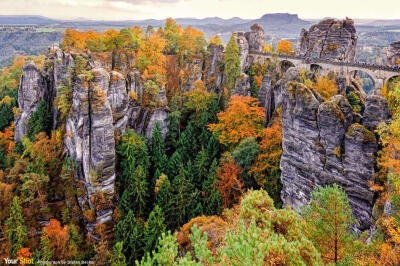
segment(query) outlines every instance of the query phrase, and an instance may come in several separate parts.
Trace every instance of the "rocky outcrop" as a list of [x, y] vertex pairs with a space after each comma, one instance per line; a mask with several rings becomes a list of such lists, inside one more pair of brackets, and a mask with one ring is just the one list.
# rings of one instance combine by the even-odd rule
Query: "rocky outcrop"
[[249, 50], [253, 51], [257, 51], [261, 52], [263, 48], [265, 36], [263, 27], [259, 24], [257, 23], [253, 25], [252, 25], [250, 29], [250, 32], [246, 32], [246, 34], [245, 35], [249, 45]]
[[37, 108], [41, 100], [48, 96], [48, 90], [46, 80], [42, 76], [40, 71], [37, 67], [33, 62], [29, 62], [24, 65], [22, 70], [22, 74], [18, 91], [18, 104], [20, 113], [15, 119], [14, 140], [17, 142], [21, 140], [23, 136], [27, 133], [27, 124], [32, 115]]
[[239, 49], [239, 56], [240, 60], [241, 72], [246, 72], [249, 66], [248, 58], [249, 52], [249, 45], [248, 41], [245, 36], [245, 32], [236, 32], [235, 35], [236, 39]]
[[207, 48], [210, 55], [206, 58], [205, 69], [204, 82], [208, 90], [212, 92], [218, 92], [222, 90], [223, 84], [223, 55], [224, 49], [223, 45], [218, 45], [210, 44]]
[[398, 60], [400, 60], [400, 41], [396, 41], [398, 42], [391, 43], [387, 52], [387, 63], [389, 66], [393, 66], [398, 64]]
[[[319, 97], [318, 93], [295, 81], [289, 82], [282, 89], [282, 100], [283, 152], [281, 160], [282, 180], [283, 188], [281, 194], [283, 202], [297, 210], [309, 201], [309, 195], [315, 186], [322, 186], [337, 183], [347, 192], [354, 215], [358, 222], [356, 227], [360, 230], [367, 230], [373, 224], [372, 211], [374, 203], [374, 194], [369, 188], [368, 183], [374, 179], [374, 169], [376, 162], [376, 154], [378, 150], [377, 141], [373, 132], [375, 121], [385, 118], [386, 112], [382, 111], [383, 115], [376, 115], [371, 119], [370, 111], [364, 114], [364, 121], [368, 121], [369, 128], [355, 122], [352, 109], [346, 97], [342, 95], [336, 95], [326, 102]], [[379, 105], [384, 105], [384, 101], [375, 99], [368, 96], [365, 109], [373, 110]]]
[[107, 95], [108, 101], [111, 107], [113, 119], [113, 125], [115, 130], [118, 130], [120, 135], [124, 133], [127, 125], [128, 119], [127, 113], [128, 109], [129, 97], [127, 91], [126, 85], [126, 81], [122, 74], [117, 72], [113, 71], [110, 74], [110, 82], [109, 87], [107, 91]]
[[185, 91], [189, 91], [193, 89], [194, 89], [193, 82], [197, 81], [202, 79], [202, 73], [204, 61], [201, 59], [196, 59], [191, 63], [186, 65], [184, 69], [185, 74], [187, 75], [185, 78], [184, 85]]
[[379, 95], [369, 95], [365, 100], [365, 111], [364, 109], [362, 124], [366, 127], [372, 129], [376, 128], [377, 127], [379, 123], [384, 122], [388, 123], [391, 116], [387, 100], [383, 97]]
[[251, 86], [250, 85], [250, 80], [249, 76], [242, 72], [236, 80], [235, 84], [234, 93], [232, 94], [237, 94], [246, 96], [250, 96], [251, 92], [250, 91]]
[[[96, 224], [100, 222], [105, 223], [111, 221], [112, 215], [113, 200], [115, 177], [115, 143], [112, 108], [108, 99], [107, 93], [110, 82], [110, 75], [103, 69], [95, 69], [91, 71], [94, 77], [93, 82], [88, 82], [86, 76], [82, 74], [78, 76], [73, 91], [73, 97], [72, 112], [66, 122], [66, 133], [65, 143], [68, 156], [75, 160], [78, 168], [77, 173], [77, 178], [82, 184], [82, 192], [79, 201], [82, 210], [93, 214], [87, 216], [95, 218], [87, 220], [87, 229], [91, 232]], [[94, 204], [100, 197], [103, 204]]]
[[358, 37], [357, 36], [353, 19], [348, 18], [344, 20], [326, 19], [310, 27], [309, 31], [302, 29], [297, 43], [296, 54], [301, 56], [313, 58], [321, 58], [331, 60], [346, 62], [354, 62]]

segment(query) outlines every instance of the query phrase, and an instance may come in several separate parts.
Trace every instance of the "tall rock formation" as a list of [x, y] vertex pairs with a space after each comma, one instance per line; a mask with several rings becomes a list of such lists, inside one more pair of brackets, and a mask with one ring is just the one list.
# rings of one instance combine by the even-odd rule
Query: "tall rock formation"
[[325, 59], [346, 62], [354, 62], [355, 58], [357, 42], [358, 37], [356, 31], [353, 20], [348, 18], [344, 20], [326, 19], [310, 27], [309, 31], [302, 29], [297, 43], [296, 54], [300, 56]]
[[43, 77], [40, 71], [37, 67], [33, 62], [28, 62], [23, 67], [23, 73], [21, 77], [20, 84], [18, 91], [18, 102], [19, 110], [20, 114], [15, 118], [15, 129], [14, 140], [17, 142], [21, 140], [23, 136], [27, 133], [27, 124], [29, 120], [32, 115], [36, 110], [41, 100], [45, 99], [48, 95], [48, 90], [46, 81]]
[[250, 32], [235, 32], [234, 34], [236, 37], [237, 43], [239, 47], [239, 53], [241, 69], [242, 72], [247, 72], [251, 64], [248, 56], [250, 51], [262, 51], [263, 46], [265, 37], [264, 30], [261, 25], [256, 23], [251, 28]]
[[364, 126], [356, 122], [359, 115], [354, 115], [351, 107], [346, 97], [341, 95], [337, 95], [324, 102], [317, 92], [296, 81], [289, 81], [282, 87], [282, 104], [283, 152], [281, 160], [282, 180], [283, 188], [281, 195], [283, 202], [297, 210], [309, 201], [309, 195], [315, 186], [323, 186], [335, 183], [339, 184], [347, 192], [354, 215], [358, 221], [357, 228], [361, 230], [366, 230], [373, 224], [372, 211], [374, 203], [374, 194], [369, 188], [368, 183], [374, 179], [374, 169], [376, 162], [376, 154], [378, 150], [377, 140], [373, 132], [378, 121], [383, 121], [390, 116], [386, 101], [383, 97], [375, 95], [368, 96], [365, 101], [365, 110], [362, 119]]
[[398, 60], [400, 60], [400, 41], [396, 41], [398, 42], [391, 43], [387, 52], [387, 63], [389, 66], [393, 66], [397, 64]]
[[205, 67], [204, 82], [208, 90], [214, 92], [218, 92], [222, 90], [223, 84], [224, 75], [223, 66], [224, 68], [223, 59], [224, 47], [221, 45], [210, 44], [207, 48], [209, 55], [205, 61]]
[[[77, 178], [82, 184], [82, 193], [78, 200], [83, 211], [90, 211], [92, 215], [86, 217], [94, 217], [95, 218], [87, 220], [87, 230], [92, 231], [95, 225], [99, 222], [105, 223], [111, 221], [112, 215], [115, 175], [115, 142], [112, 109], [107, 97], [107, 93], [110, 80], [110, 75], [103, 69], [95, 69], [91, 71], [94, 78], [93, 82], [88, 82], [86, 76], [82, 74], [78, 76], [73, 91], [73, 98], [72, 111], [70, 116], [66, 122], [66, 133], [65, 143], [68, 156], [74, 159], [77, 165]], [[94, 204], [100, 197], [102, 200], [102, 204]]]

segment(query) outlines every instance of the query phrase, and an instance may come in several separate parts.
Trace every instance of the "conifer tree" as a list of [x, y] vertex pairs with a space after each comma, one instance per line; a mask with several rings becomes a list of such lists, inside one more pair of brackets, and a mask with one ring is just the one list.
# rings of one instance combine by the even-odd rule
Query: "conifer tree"
[[125, 255], [128, 265], [133, 265], [134, 261], [142, 257], [144, 253], [144, 249], [145, 245], [143, 236], [144, 230], [144, 224], [140, 220], [136, 219], [132, 210], [124, 217], [122, 217], [115, 227], [116, 237], [116, 241], [123, 241], [123, 252]]
[[113, 253], [110, 255], [109, 264], [113, 266], [126, 266], [126, 258], [122, 251], [123, 249], [123, 243], [124, 242], [120, 241], [116, 243], [113, 249]]
[[180, 155], [179, 151], [175, 151], [170, 158], [168, 162], [167, 169], [167, 176], [173, 177], [179, 174], [180, 169], [182, 166], [183, 165], [181, 153]]
[[10, 211], [10, 217], [6, 220], [5, 224], [7, 227], [6, 234], [8, 242], [10, 246], [10, 253], [11, 257], [15, 258], [19, 250], [24, 247], [24, 245], [27, 239], [27, 229], [24, 222], [20, 200], [18, 196], [15, 196], [13, 199]]
[[225, 54], [225, 70], [227, 81], [227, 85], [228, 89], [232, 90], [234, 88], [237, 77], [240, 75], [241, 71], [239, 52], [239, 48], [237, 44], [236, 37], [232, 34], [231, 38], [226, 47]]
[[208, 173], [209, 168], [209, 159], [205, 150], [203, 148], [196, 156], [194, 163], [193, 180], [196, 186], [200, 188]]
[[324, 188], [317, 186], [310, 196], [311, 200], [309, 205], [303, 209], [303, 216], [306, 222], [306, 228], [311, 240], [320, 252], [326, 263], [337, 263], [348, 259], [354, 251], [356, 245], [353, 237], [350, 233], [350, 227], [355, 221], [352, 215], [352, 211], [350, 207], [348, 198], [345, 191], [336, 184]]
[[191, 123], [189, 123], [185, 130], [182, 133], [178, 141], [178, 147], [177, 151], [179, 152], [183, 162], [186, 163], [193, 158], [194, 154], [198, 151], [197, 146], [197, 141], [196, 141], [194, 129]]
[[44, 100], [41, 100], [36, 110], [32, 115], [27, 124], [27, 135], [30, 139], [32, 141], [39, 132], [44, 132], [48, 134], [46, 135], [50, 135], [50, 133], [52, 126], [52, 113], [51, 109], [47, 106]]
[[166, 232], [165, 220], [163, 212], [161, 208], [157, 205], [156, 205], [150, 214], [147, 222], [147, 226], [145, 229], [144, 233], [144, 237], [146, 244], [146, 249], [145, 247], [146, 252], [150, 252], [156, 247], [158, 243], [158, 239], [162, 234]]
[[0, 170], [5, 170], [5, 169], [7, 166], [6, 161], [6, 157], [2, 147], [0, 147]]
[[163, 171], [164, 173], [167, 163], [167, 158], [165, 153], [165, 149], [164, 142], [162, 136], [160, 127], [158, 122], [157, 121], [155, 128], [154, 128], [152, 133], [151, 148], [151, 157], [153, 165], [153, 168], [155, 176], [153, 178], [153, 186], [155, 183], [155, 181]]
[[221, 194], [216, 188], [216, 183], [218, 179], [217, 170], [218, 172], [218, 164], [216, 159], [215, 158], [210, 167], [209, 172], [206, 179], [203, 184], [203, 191], [205, 192], [204, 203], [204, 214], [208, 216], [216, 215], [220, 214], [220, 213], [222, 209], [222, 199]]
[[166, 145], [167, 149], [171, 152], [170, 154], [176, 150], [178, 145], [177, 142], [180, 136], [180, 124], [181, 112], [177, 110], [173, 110], [169, 115], [167, 119], [169, 123], [169, 129], [166, 136]]
[[164, 179], [160, 185], [160, 187], [158, 191], [156, 193], [156, 198], [155, 202], [164, 212], [165, 214], [165, 210], [167, 207], [167, 205], [171, 196], [171, 185], [167, 175], [166, 177], [165, 175]]
[[191, 211], [195, 206], [193, 200], [193, 186], [186, 177], [186, 173], [185, 169], [181, 166], [180, 173], [173, 180], [171, 188], [171, 194], [172, 194], [167, 206], [167, 215], [168, 213], [167, 222], [169, 229], [174, 229], [182, 225], [189, 220]]
[[120, 206], [120, 210], [123, 216], [132, 210], [136, 216], [141, 217], [145, 215], [149, 193], [148, 187], [147, 176], [146, 176], [142, 166], [138, 166], [133, 175], [129, 177], [128, 186], [123, 193], [121, 200]]
[[133, 180], [132, 178], [135, 174], [136, 170], [138, 166], [142, 166], [143, 174], [147, 177], [150, 164], [148, 153], [148, 149], [146, 144], [146, 140], [142, 137], [138, 136], [133, 130], [127, 130], [125, 134], [122, 139], [121, 143], [118, 148], [118, 153], [122, 159], [120, 164], [121, 168], [121, 176], [119, 181], [120, 187], [125, 188], [127, 187], [129, 182]]
[[244, 169], [240, 176], [245, 184], [246, 188], [255, 188], [256, 183], [253, 177], [249, 173], [249, 172], [254, 161], [260, 152], [259, 146], [257, 142], [254, 138], [247, 138], [240, 142], [238, 146], [233, 150], [232, 155], [235, 161], [235, 164]]

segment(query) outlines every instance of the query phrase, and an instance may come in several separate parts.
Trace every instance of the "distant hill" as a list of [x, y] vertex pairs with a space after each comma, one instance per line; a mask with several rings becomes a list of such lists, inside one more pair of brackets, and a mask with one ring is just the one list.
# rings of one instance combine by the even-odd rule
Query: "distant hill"
[[4, 24], [13, 25], [44, 25], [49, 24], [60, 23], [60, 21], [55, 20], [41, 16], [35, 16], [5, 15], [0, 15], [0, 25]]

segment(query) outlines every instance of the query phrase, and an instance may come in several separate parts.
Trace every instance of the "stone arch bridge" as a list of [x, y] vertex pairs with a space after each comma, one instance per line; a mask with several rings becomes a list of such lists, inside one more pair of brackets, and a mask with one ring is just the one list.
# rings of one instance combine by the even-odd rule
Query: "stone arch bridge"
[[268, 60], [275, 58], [280, 62], [280, 66], [283, 62], [287, 62], [296, 68], [310, 71], [317, 70], [321, 73], [325, 73], [334, 72], [337, 76], [348, 77], [359, 71], [362, 71], [370, 75], [375, 83], [375, 90], [379, 90], [390, 80], [395, 77], [400, 76], [400, 69], [393, 69], [392, 67], [372, 65], [367, 65], [356, 63], [340, 62], [321, 59], [307, 59], [303, 57], [294, 55], [278, 55], [270, 53], [265, 53], [257, 51], [249, 51], [249, 55], [251, 63], [264, 63]]

